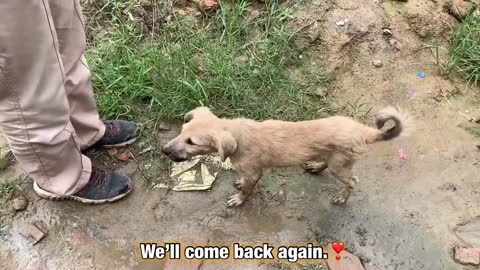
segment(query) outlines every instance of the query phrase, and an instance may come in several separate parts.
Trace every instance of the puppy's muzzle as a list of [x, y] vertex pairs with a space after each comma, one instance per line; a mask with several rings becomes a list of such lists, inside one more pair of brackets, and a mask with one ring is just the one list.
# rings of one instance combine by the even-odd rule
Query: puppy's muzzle
[[162, 153], [168, 156], [172, 153], [172, 150], [170, 148], [163, 146], [161, 152], [162, 150]]
[[177, 152], [172, 149], [168, 147], [163, 147], [162, 149], [162, 153], [168, 157], [170, 159], [175, 162], [182, 162], [187, 160], [186, 158], [182, 157], [179, 156]]

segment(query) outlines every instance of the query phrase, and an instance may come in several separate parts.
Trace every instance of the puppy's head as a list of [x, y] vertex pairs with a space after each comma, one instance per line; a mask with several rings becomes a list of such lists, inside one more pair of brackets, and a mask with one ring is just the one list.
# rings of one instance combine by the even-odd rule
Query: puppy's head
[[216, 116], [206, 107], [198, 107], [185, 115], [185, 123], [182, 127], [181, 133], [176, 137], [170, 141], [162, 148], [162, 152], [175, 162], [179, 162], [188, 160], [195, 156], [218, 152], [223, 162], [228, 157], [233, 154], [236, 149], [237, 144], [231, 133], [225, 130], [221, 120]]

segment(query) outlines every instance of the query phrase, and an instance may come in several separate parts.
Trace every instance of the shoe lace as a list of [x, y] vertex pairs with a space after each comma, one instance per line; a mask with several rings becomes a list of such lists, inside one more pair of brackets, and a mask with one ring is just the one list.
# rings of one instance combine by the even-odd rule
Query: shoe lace
[[102, 186], [106, 183], [107, 179], [107, 171], [104, 169], [93, 169], [91, 175], [89, 183], [89, 185], [94, 186]]
[[110, 137], [115, 136], [116, 132], [117, 134], [117, 129], [113, 122], [104, 122], [105, 126], [105, 132], [104, 137]]

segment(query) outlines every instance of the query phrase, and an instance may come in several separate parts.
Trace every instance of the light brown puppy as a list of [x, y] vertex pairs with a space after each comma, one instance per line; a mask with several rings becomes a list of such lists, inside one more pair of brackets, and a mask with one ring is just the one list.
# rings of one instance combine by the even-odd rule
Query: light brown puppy
[[[187, 160], [195, 156], [218, 152], [223, 162], [229, 157], [235, 170], [240, 174], [240, 179], [234, 183], [240, 191], [229, 197], [227, 202], [228, 206], [238, 206], [244, 203], [251, 193], [262, 175], [263, 170], [270, 167], [286, 167], [303, 165], [306, 170], [315, 173], [319, 173], [328, 167], [330, 173], [346, 186], [330, 200], [334, 204], [341, 204], [345, 203], [358, 181], [358, 177], [354, 176], [352, 171], [354, 163], [367, 151], [368, 144], [395, 138], [404, 133], [410, 126], [408, 115], [400, 112], [392, 107], [388, 107], [380, 111], [376, 119], [377, 128], [373, 128], [360, 123], [348, 117], [338, 116], [309, 121], [291, 122], [272, 120], [261, 122], [242, 118], [236, 119], [223, 119], [216, 117], [207, 107], [198, 107], [185, 115], [185, 121], [180, 134], [169, 142], [162, 148], [162, 152], [172, 160], [178, 162]], [[380, 130], [388, 120], [392, 120], [396, 124], [385, 131]]]

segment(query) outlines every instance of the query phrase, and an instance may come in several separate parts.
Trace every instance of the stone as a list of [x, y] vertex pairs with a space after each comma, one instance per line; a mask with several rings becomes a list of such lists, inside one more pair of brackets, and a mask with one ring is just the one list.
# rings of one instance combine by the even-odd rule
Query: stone
[[457, 20], [462, 21], [466, 16], [474, 5], [473, 2], [461, 0], [451, 0], [446, 4], [448, 10]]
[[393, 35], [392, 31], [390, 29], [386, 28], [382, 29], [383, 36], [384, 35], [390, 36]]
[[470, 248], [459, 247], [455, 247], [454, 253], [454, 260], [458, 262], [459, 263], [468, 265], [479, 265], [480, 263], [480, 247]]
[[20, 234], [26, 238], [31, 240], [33, 244], [34, 245], [35, 245], [43, 239], [44, 239], [48, 232], [44, 229], [35, 224], [27, 224], [20, 232]]
[[170, 131], [172, 128], [172, 124], [167, 122], [162, 121], [160, 122], [158, 127], [159, 131]]
[[373, 60], [372, 63], [373, 66], [377, 68], [379, 68], [383, 66], [383, 62], [380, 60]]
[[13, 206], [16, 211], [21, 211], [25, 210], [28, 206], [28, 201], [25, 197], [21, 196], [16, 198], [12, 201]]

